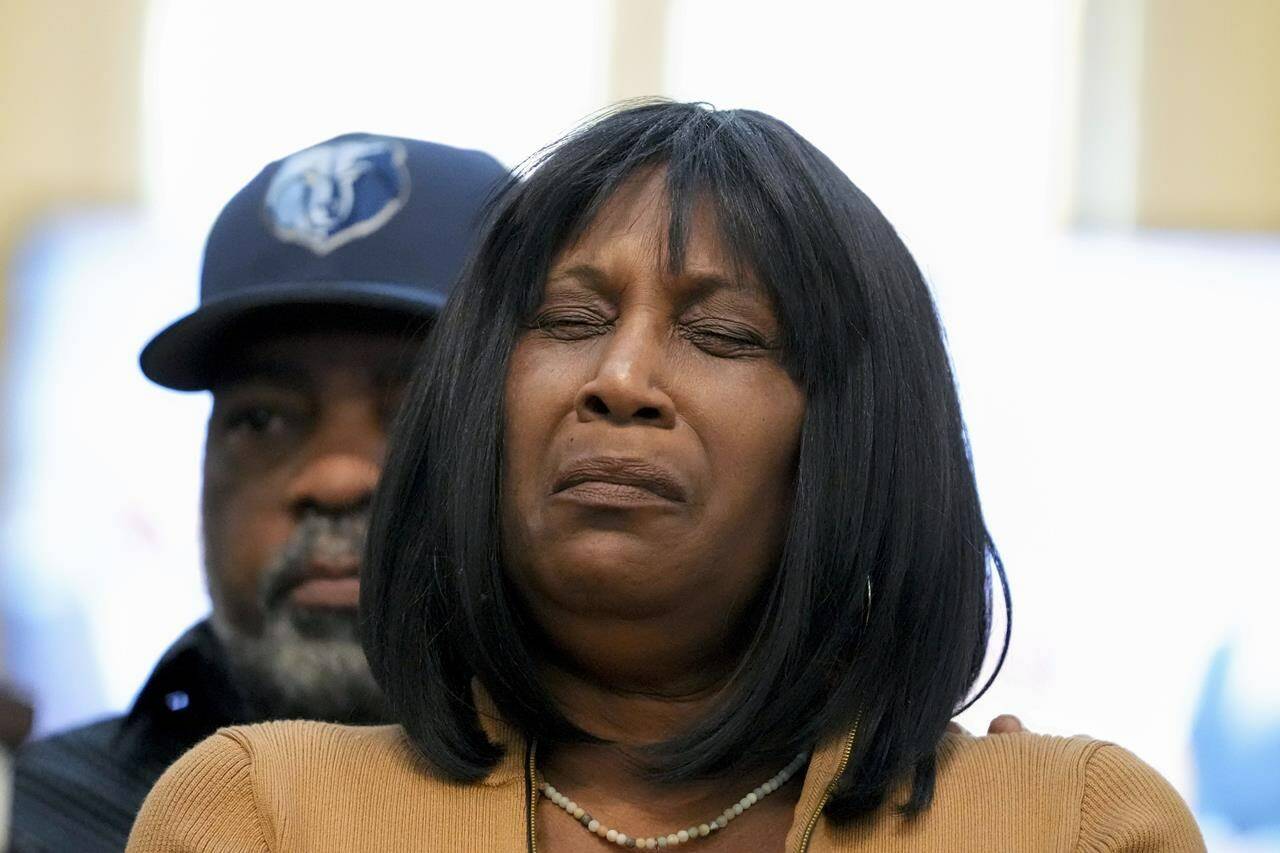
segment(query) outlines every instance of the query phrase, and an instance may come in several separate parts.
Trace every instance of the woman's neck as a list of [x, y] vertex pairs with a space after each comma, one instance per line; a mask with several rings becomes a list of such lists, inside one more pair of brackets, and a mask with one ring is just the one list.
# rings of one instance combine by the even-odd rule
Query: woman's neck
[[[538, 765], [543, 778], [606, 824], [629, 834], [665, 834], [710, 821], [780, 769], [785, 761], [776, 766], [740, 767], [724, 777], [677, 783], [656, 783], [648, 772], [644, 747], [676, 737], [711, 709], [722, 693], [724, 675], [668, 684], [660, 690], [620, 686], [550, 666], [543, 672], [543, 680], [565, 716], [604, 742], [561, 744], [539, 750]], [[748, 819], [756, 831], [785, 836], [800, 789], [799, 778], [761, 802]], [[545, 829], [563, 831], [571, 838], [584, 831], [556, 809], [545, 809]], [[718, 845], [699, 844], [706, 851]]]
[[608, 679], [556, 666], [548, 666], [543, 669], [542, 681], [555, 702], [567, 718], [589, 733], [624, 750], [630, 750], [670, 739], [686, 729], [711, 709], [720, 696], [725, 680], [720, 667], [708, 667], [698, 676], [667, 680], [661, 684], [628, 682], [617, 678]]

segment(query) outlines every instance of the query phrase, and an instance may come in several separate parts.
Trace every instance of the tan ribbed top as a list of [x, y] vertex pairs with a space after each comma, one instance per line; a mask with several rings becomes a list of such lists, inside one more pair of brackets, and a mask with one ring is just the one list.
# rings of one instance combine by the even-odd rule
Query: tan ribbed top
[[[527, 752], [517, 734], [500, 723], [486, 722], [491, 738], [508, 746], [507, 755], [484, 782], [465, 786], [441, 780], [421, 763], [399, 726], [357, 727], [293, 721], [224, 729], [192, 749], [161, 778], [143, 806], [128, 844], [129, 853], [217, 853], [305, 851], [309, 853], [384, 853], [391, 851], [444, 851], [466, 853], [527, 850], [530, 794], [525, 771]], [[1063, 851], [1115, 851], [1177, 853], [1206, 850], [1198, 830], [1181, 797], [1153, 770], [1121, 747], [1085, 738], [1061, 738], [1023, 734], [980, 737], [948, 734], [940, 746], [938, 783], [933, 806], [920, 818], [907, 822], [887, 806], [873, 820], [854, 826], [832, 826], [822, 817], [816, 824], [806, 853], [834, 851], [1020, 853]], [[846, 738], [838, 738], [815, 753], [809, 767], [785, 850], [801, 852], [804, 833], [838, 767]], [[755, 850], [748, 818], [730, 824], [721, 839], [740, 832], [743, 851]], [[615, 848], [601, 840], [601, 851]]]

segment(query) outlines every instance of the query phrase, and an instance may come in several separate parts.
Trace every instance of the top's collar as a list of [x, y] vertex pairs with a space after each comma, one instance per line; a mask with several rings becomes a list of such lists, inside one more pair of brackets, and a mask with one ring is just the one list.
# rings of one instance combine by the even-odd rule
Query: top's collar
[[[796, 819], [787, 840], [787, 849], [796, 849], [807, 827], [827, 799], [829, 790], [847, 764], [857, 730], [827, 738], [813, 753], [805, 777], [801, 795], [796, 807]], [[491, 697], [476, 679], [472, 684], [473, 698], [481, 728], [492, 743], [503, 748], [503, 756], [481, 784], [496, 786], [524, 778], [528, 753], [527, 741], [518, 729], [503, 719]]]
[[812, 755], [801, 793], [794, 812], [794, 819], [786, 840], [785, 850], [790, 851], [803, 850], [807, 838], [815, 829], [823, 808], [835, 783], [848, 764], [857, 736], [857, 722], [852, 730], [824, 740]]
[[528, 748], [527, 741], [519, 730], [502, 717], [492, 699], [477, 679], [472, 680], [473, 701], [481, 728], [491, 743], [502, 748], [503, 755], [481, 784], [488, 786], [500, 786], [516, 780], [523, 780]]

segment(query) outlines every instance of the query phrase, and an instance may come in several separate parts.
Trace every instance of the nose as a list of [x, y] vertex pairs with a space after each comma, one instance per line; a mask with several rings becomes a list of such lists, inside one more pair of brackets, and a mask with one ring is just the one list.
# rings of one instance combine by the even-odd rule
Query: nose
[[619, 425], [646, 425], [669, 429], [675, 427], [675, 407], [671, 398], [661, 385], [667, 354], [660, 332], [653, 323], [638, 322], [630, 324], [619, 323], [604, 349], [593, 376], [581, 388], [575, 401], [575, 408], [580, 422], [603, 420]]
[[324, 412], [311, 435], [309, 451], [290, 484], [288, 500], [296, 513], [316, 512], [325, 515], [339, 515], [367, 509], [380, 475], [386, 440], [385, 430], [373, 401], [353, 401]]

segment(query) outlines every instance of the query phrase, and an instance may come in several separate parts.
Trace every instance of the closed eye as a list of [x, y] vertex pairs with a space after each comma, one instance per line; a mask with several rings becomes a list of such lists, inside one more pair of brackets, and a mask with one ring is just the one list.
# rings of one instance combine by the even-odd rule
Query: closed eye
[[554, 339], [561, 340], [579, 340], [607, 333], [612, 326], [612, 322], [598, 313], [576, 309], [560, 309], [542, 312], [535, 317], [530, 327]]
[[748, 327], [733, 322], [704, 320], [694, 323], [683, 324], [680, 329], [682, 336], [687, 340], [712, 355], [723, 357], [736, 357], [765, 354], [776, 348], [759, 333]]

